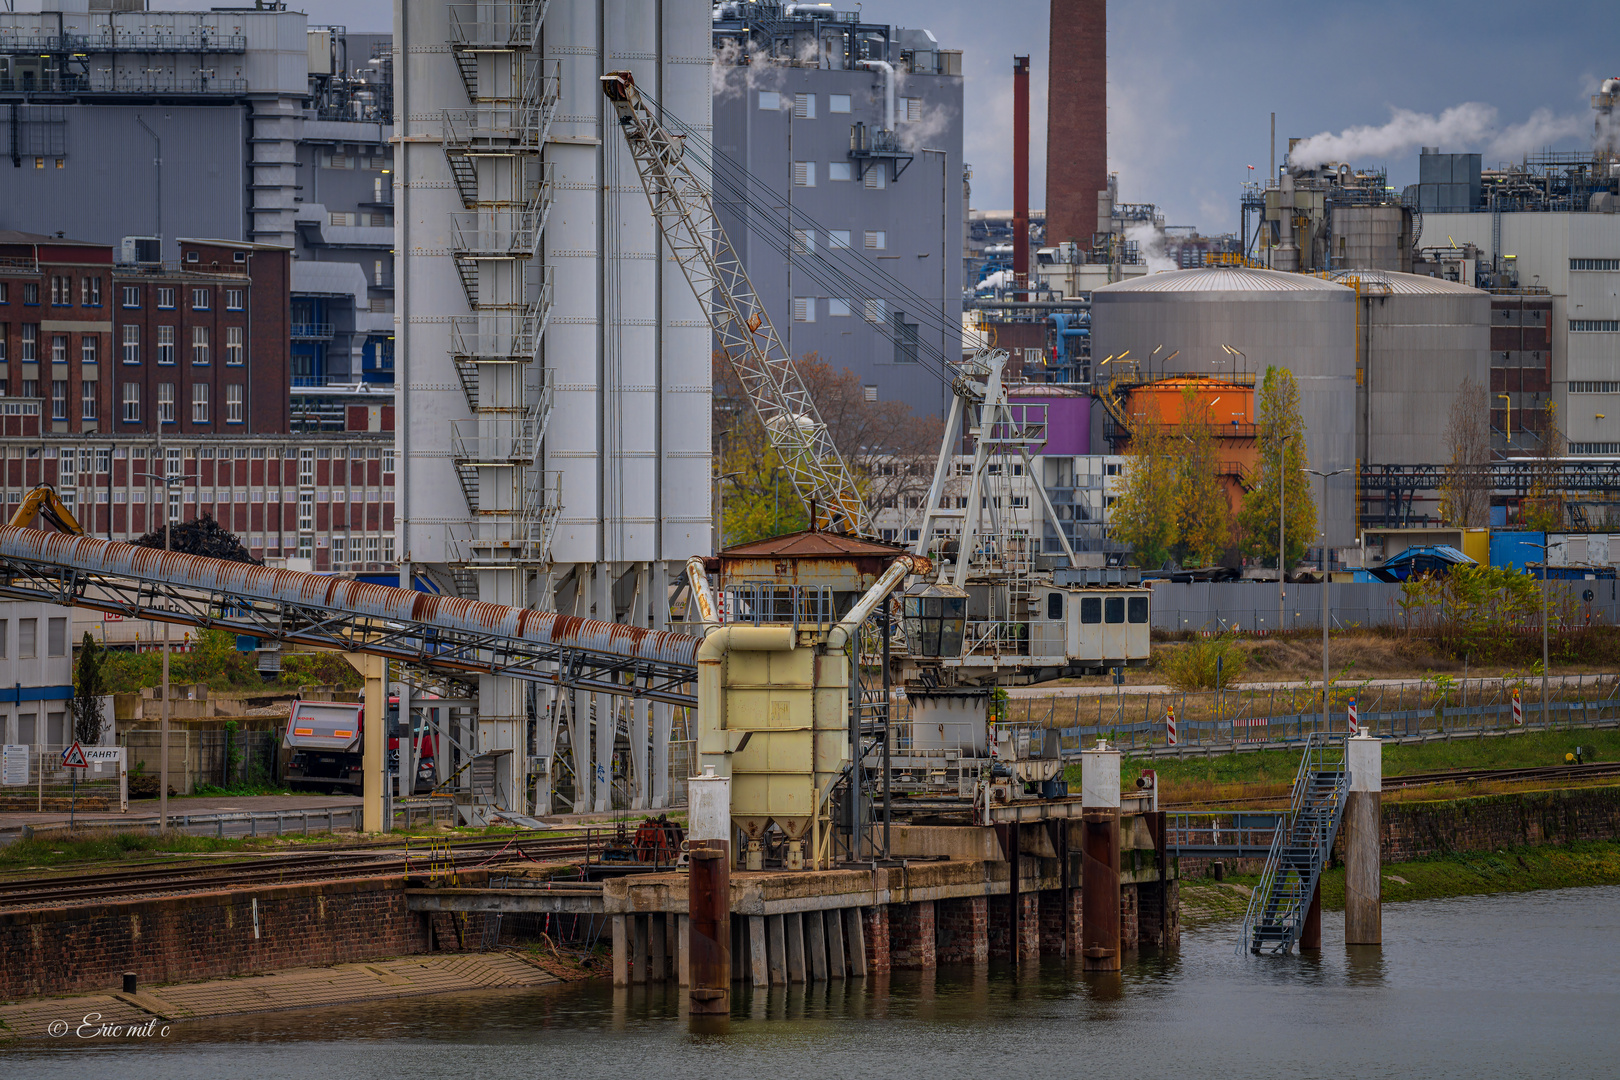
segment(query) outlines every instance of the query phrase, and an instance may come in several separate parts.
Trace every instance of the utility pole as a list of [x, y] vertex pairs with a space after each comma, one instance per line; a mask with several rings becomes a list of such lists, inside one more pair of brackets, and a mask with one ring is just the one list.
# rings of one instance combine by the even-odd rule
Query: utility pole
[[1285, 535], [1286, 457], [1287, 444], [1291, 436], [1285, 435], [1280, 440], [1277, 474], [1279, 479], [1279, 547], [1278, 562], [1279, 578], [1277, 631], [1281, 632], [1283, 625], [1286, 590], [1285, 579]]
[[[1329, 592], [1330, 585], [1329, 572], [1329, 553], [1324, 514], [1324, 526], [1321, 532], [1322, 544], [1322, 579], [1321, 583], [1322, 597], [1321, 627], [1322, 631], [1322, 729], [1325, 734], [1329, 729], [1329, 679], [1329, 625], [1330, 621]], [[1307, 469], [1301, 470], [1322, 479], [1322, 508], [1326, 503], [1326, 478], [1348, 472], [1348, 468], [1326, 471]]]

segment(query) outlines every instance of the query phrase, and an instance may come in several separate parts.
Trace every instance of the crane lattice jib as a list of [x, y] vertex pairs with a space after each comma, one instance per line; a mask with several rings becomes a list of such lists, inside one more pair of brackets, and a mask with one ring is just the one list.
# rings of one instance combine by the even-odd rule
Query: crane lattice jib
[[778, 458], [803, 500], [836, 529], [868, 537], [876, 535], [853, 475], [836, 448], [829, 432], [716, 216], [711, 195], [684, 160], [684, 142], [654, 118], [628, 72], [613, 72], [602, 77], [603, 90], [616, 111], [661, 233], [708, 316], [721, 348], [733, 366]]

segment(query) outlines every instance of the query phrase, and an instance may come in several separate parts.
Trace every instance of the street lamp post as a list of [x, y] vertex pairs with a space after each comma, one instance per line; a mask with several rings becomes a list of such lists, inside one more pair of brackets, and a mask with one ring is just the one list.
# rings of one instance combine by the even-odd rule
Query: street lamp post
[[[171, 625], [166, 619], [163, 624], [163, 638], [161, 675], [162, 705], [160, 715], [160, 830], [166, 831], [169, 825], [168, 804], [169, 743], [171, 711], [170, 694], [170, 677]], [[160, 433], [156, 446], [161, 472], [136, 473], [147, 480], [148, 506], [152, 506], [153, 481], [161, 482], [163, 487], [164, 552], [170, 552], [172, 544], [171, 524], [172, 520], [168, 507], [170, 488], [183, 486], [188, 477], [179, 473], [170, 475]]]
[[1541, 623], [1543, 660], [1541, 700], [1541, 708], [1544, 730], [1549, 726], [1548, 682], [1549, 655], [1548, 608], [1548, 544], [1534, 544], [1533, 542], [1526, 545], [1538, 548], [1542, 551], [1541, 574]]
[[[1322, 669], [1323, 677], [1322, 700], [1322, 722], [1324, 734], [1329, 730], [1329, 562], [1328, 539], [1325, 532], [1325, 511], [1322, 533], [1322, 579], [1321, 583], [1322, 597]], [[1322, 479], [1322, 500], [1320, 505], [1325, 509], [1326, 499], [1326, 478], [1350, 471], [1348, 467], [1326, 471], [1306, 468], [1301, 471]]]

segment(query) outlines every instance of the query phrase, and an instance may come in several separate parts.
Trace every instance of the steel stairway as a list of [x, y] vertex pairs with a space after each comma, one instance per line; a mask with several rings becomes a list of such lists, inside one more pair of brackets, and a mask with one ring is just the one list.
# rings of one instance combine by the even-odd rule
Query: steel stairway
[[1313, 732], [1308, 738], [1294, 784], [1290, 808], [1276, 829], [1261, 879], [1251, 895], [1238, 946], [1238, 952], [1286, 954], [1293, 948], [1301, 931], [1309, 904], [1331, 852], [1344, 811], [1350, 780], [1343, 737]]

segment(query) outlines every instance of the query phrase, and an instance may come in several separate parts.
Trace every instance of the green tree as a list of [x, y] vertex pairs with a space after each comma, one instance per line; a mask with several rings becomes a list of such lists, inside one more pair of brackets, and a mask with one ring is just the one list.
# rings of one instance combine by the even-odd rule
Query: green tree
[[1111, 511], [1111, 533], [1114, 539], [1131, 546], [1135, 563], [1143, 568], [1158, 569], [1166, 561], [1178, 539], [1178, 511], [1179, 469], [1176, 456], [1179, 449], [1159, 416], [1156, 405], [1150, 404], [1145, 411], [1135, 416], [1122, 483]]
[[1175, 459], [1178, 474], [1176, 495], [1177, 521], [1176, 553], [1183, 565], [1212, 565], [1218, 561], [1231, 542], [1231, 508], [1220, 478], [1220, 465], [1209, 402], [1202, 399], [1195, 387], [1188, 385], [1181, 391], [1182, 421], [1179, 430], [1180, 444]]
[[102, 698], [107, 692], [102, 667], [103, 652], [90, 633], [86, 631], [82, 641], [75, 673], [74, 697], [72, 703], [74, 739], [85, 745], [98, 745], [105, 725]]
[[1292, 372], [1275, 366], [1267, 368], [1259, 393], [1259, 477], [1254, 487], [1245, 494], [1239, 515], [1244, 552], [1276, 566], [1279, 543], [1279, 499], [1284, 502], [1285, 565], [1296, 565], [1317, 533], [1317, 512], [1308, 475], [1304, 471], [1308, 456], [1298, 385]]

